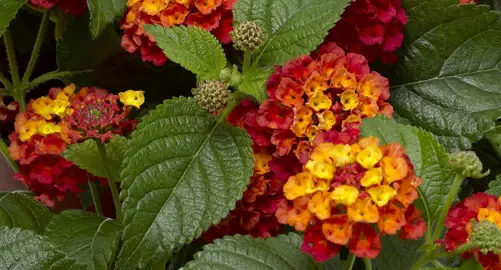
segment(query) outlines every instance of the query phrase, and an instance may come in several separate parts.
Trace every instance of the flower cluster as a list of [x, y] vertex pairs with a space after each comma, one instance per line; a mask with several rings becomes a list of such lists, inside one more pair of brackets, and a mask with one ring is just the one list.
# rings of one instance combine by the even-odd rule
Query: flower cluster
[[395, 50], [401, 46], [403, 41], [403, 29], [407, 21], [407, 16], [405, 11], [401, 6], [401, 0], [356, 0], [348, 6], [335, 26], [330, 32], [325, 41], [335, 42], [346, 51], [358, 53], [364, 55], [370, 63], [380, 58], [385, 63], [392, 63], [398, 60]]
[[29, 0], [30, 4], [36, 7], [44, 9], [50, 9], [56, 6], [62, 11], [76, 16], [80, 16], [83, 15], [87, 8], [86, 0]]
[[10, 122], [13, 121], [19, 110], [19, 103], [15, 101], [10, 102], [8, 105], [6, 105], [1, 95], [0, 97], [0, 125], [2, 125]]
[[459, 2], [460, 5], [467, 4], [477, 3], [481, 0], [460, 0], [460, 4]]
[[127, 4], [128, 9], [122, 20], [121, 27], [124, 31], [121, 42], [123, 47], [130, 53], [140, 52], [143, 61], [152, 63], [157, 66], [163, 65], [167, 59], [161, 50], [156, 44], [152, 36], [148, 35], [144, 29], [144, 24], [158, 24], [168, 28], [177, 25], [191, 25], [203, 28], [211, 32], [219, 39], [221, 43], [226, 44], [232, 42], [229, 34], [233, 29], [233, 17], [232, 12], [233, 6], [236, 0], [175, 0], [171, 1], [161, 0], [128, 0]]
[[[324, 261], [336, 254], [341, 246], [347, 245], [351, 253], [359, 257], [373, 259], [378, 255], [381, 247], [379, 235], [395, 235], [399, 231], [400, 239], [418, 239], [425, 233], [426, 225], [419, 212], [412, 204], [418, 197], [417, 187], [423, 182], [413, 173], [413, 167], [402, 146], [397, 143], [379, 146], [379, 140], [374, 137], [369, 137], [352, 144], [321, 143], [315, 147], [302, 171], [288, 179], [283, 188], [284, 194], [288, 201], [281, 204], [276, 214], [280, 222], [294, 227], [299, 231], [306, 231], [302, 250], [312, 255], [317, 261]], [[374, 228], [372, 224], [376, 225], [379, 233]]]
[[[478, 241], [476, 234], [481, 232], [476, 232], [475, 225], [479, 222], [488, 221], [496, 225], [498, 229], [501, 229], [501, 203], [499, 199], [494, 196], [483, 193], [474, 193], [473, 195], [463, 200], [450, 210], [446, 219], [445, 226], [448, 230], [443, 240], [440, 241], [447, 251], [452, 251], [461, 246], [469, 243], [473, 241]], [[462, 258], [468, 258], [474, 256], [485, 269], [501, 269], [501, 252], [497, 251], [483, 250], [476, 248], [468, 251], [462, 254]], [[479, 245], [483, 247], [485, 239], [480, 239]], [[494, 238], [495, 234], [491, 234], [490, 237], [499, 243], [499, 239]]]

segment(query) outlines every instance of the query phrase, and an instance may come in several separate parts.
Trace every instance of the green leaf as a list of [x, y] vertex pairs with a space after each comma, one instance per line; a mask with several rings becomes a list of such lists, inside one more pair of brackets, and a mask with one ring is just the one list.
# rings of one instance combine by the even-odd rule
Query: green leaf
[[121, 196], [124, 200], [123, 207], [126, 225], [123, 236], [123, 246], [116, 265], [117, 269], [131, 269], [142, 268], [168, 258], [184, 244], [190, 242], [213, 224], [218, 222], [235, 206], [235, 202], [240, 199], [253, 171], [253, 159], [250, 139], [247, 133], [226, 123], [223, 119], [217, 120], [211, 117], [202, 109], [198, 107], [193, 98], [175, 98], [166, 101], [143, 118], [136, 131], [132, 134], [122, 172], [123, 183]]
[[427, 221], [431, 224], [437, 219], [455, 177], [454, 171], [450, 168], [448, 156], [443, 146], [439, 144], [432, 134], [425, 131], [419, 128], [396, 123], [395, 121], [381, 116], [364, 119], [361, 126], [362, 136], [377, 136], [382, 144], [387, 144], [393, 142], [397, 142], [405, 148], [406, 152], [414, 166], [415, 174], [423, 179], [423, 183], [419, 188], [419, 199], [415, 201], [415, 205], [420, 209], [421, 213], [427, 217]]
[[[98, 151], [96, 141], [90, 139], [78, 144], [69, 145], [67, 149], [62, 154], [63, 157], [73, 162], [74, 164], [96, 176], [101, 177], [107, 177], [105, 169], [101, 161], [101, 158]], [[114, 136], [105, 146], [108, 160], [112, 172], [116, 172], [117, 176], [118, 176], [121, 169], [121, 165], [125, 156], [125, 152], [127, 151], [127, 146], [128, 142], [127, 139], [121, 136]]]
[[501, 196], [501, 175], [497, 175], [495, 180], [491, 181], [489, 184], [489, 188], [486, 192], [486, 193], [497, 196], [497, 197]]
[[247, 269], [251, 270], [260, 269], [290, 269], [305, 270], [324, 269], [322, 265], [318, 263], [308, 255], [302, 252], [300, 246], [302, 241], [302, 237], [296, 234], [292, 233], [287, 235], [280, 235], [274, 238], [261, 239], [238, 235], [225, 237], [217, 240], [212, 244], [204, 246], [203, 250], [195, 255], [195, 260], [188, 263], [183, 269], [187, 270], [196, 269], [228, 269], [243, 270]]
[[480, 263], [474, 258], [470, 258], [470, 259], [464, 262], [458, 269], [459, 270], [482, 270], [484, 269]]
[[145, 30], [154, 37], [158, 45], [163, 51], [168, 58], [184, 67], [186, 69], [192, 72], [204, 80], [213, 79], [218, 79], [221, 71], [226, 66], [226, 58], [221, 45], [217, 39], [209, 32], [198, 27], [188, 26], [189, 27], [181, 26], [167, 28], [157, 25], [145, 25]]
[[320, 44], [329, 31], [339, 19], [345, 8], [351, 2], [348, 0], [239, 0], [235, 5], [234, 11], [235, 21], [235, 25], [244, 21], [257, 21], [262, 28], [266, 35], [266, 41], [260, 48], [256, 55], [256, 61], [263, 65], [272, 66], [276, 64], [281, 65], [287, 61], [301, 55], [308, 54]]
[[41, 236], [29, 230], [21, 230], [18, 228], [10, 229], [6, 227], [0, 227], [0, 269], [21, 270], [42, 269], [45, 263], [49, 261], [54, 256], [54, 252], [52, 244], [48, 242]]
[[122, 16], [126, 5], [126, 1], [122, 0], [87, 0], [87, 5], [89, 9], [90, 15], [90, 30], [93, 37], [96, 38], [105, 30], [106, 26], [114, 21], [118, 17]]
[[417, 260], [419, 258], [417, 250], [423, 244], [423, 240], [402, 240], [395, 236], [385, 235], [387, 236], [381, 237], [381, 252], [376, 258], [372, 260], [374, 267], [381, 270], [393, 269], [404, 270], [408, 270]]
[[4, 33], [9, 25], [11, 20], [15, 18], [16, 15], [19, 10], [27, 1], [28, 0], [0, 0], [0, 38]]
[[47, 224], [48, 224], [53, 215], [46, 207], [23, 192], [0, 192], [0, 227], [5, 226], [11, 228], [19, 228], [25, 230], [31, 230], [37, 233], [43, 233]]
[[410, 19], [405, 29], [405, 36], [401, 60], [389, 78], [392, 83], [391, 94], [391, 103], [398, 114], [407, 119], [414, 125], [419, 126], [435, 134], [448, 150], [470, 149], [474, 143], [480, 140], [485, 132], [494, 127], [494, 119], [501, 117], [501, 83], [501, 25], [499, 13], [490, 10], [488, 6], [468, 5], [458, 5], [458, 0], [406, 0], [404, 6]]
[[323, 269], [328, 270], [345, 269], [346, 261], [340, 259], [339, 255], [336, 255], [336, 256], [330, 259], [323, 263]]
[[247, 71], [243, 74], [241, 84], [237, 87], [240, 91], [250, 95], [257, 99], [259, 102], [263, 101], [267, 98], [266, 87], [266, 83], [270, 75], [272, 74], [273, 70], [272, 68], [264, 68], [252, 67]]
[[49, 224], [45, 235], [54, 245], [58, 251], [66, 256], [60, 257], [58, 261], [52, 262], [52, 267], [63, 264], [69, 269], [69, 265], [81, 269], [109, 269], [111, 260], [115, 256], [115, 252], [122, 229], [122, 227], [112, 219], [96, 215], [85, 211], [77, 210], [68, 210], [56, 215]]

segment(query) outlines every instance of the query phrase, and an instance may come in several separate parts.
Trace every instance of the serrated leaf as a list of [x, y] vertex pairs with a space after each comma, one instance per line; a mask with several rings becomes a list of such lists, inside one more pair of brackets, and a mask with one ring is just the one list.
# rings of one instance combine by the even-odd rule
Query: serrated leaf
[[239, 84], [238, 88], [240, 91], [250, 95], [256, 99], [260, 102], [264, 101], [267, 97], [266, 88], [266, 83], [270, 75], [272, 74], [273, 70], [272, 68], [265, 68], [252, 67], [248, 71], [244, 72], [241, 83]]
[[458, 0], [406, 0], [404, 6], [410, 19], [405, 29], [405, 36], [401, 60], [389, 78], [392, 83], [391, 94], [391, 102], [396, 112], [414, 125], [419, 126], [435, 134], [448, 150], [471, 149], [472, 144], [480, 140], [484, 132], [494, 127], [494, 119], [501, 117], [501, 83], [501, 25], [499, 13], [490, 10], [488, 6], [468, 5], [458, 5]]
[[[74, 164], [96, 176], [101, 177], [107, 177], [105, 169], [101, 161], [96, 142], [90, 139], [78, 144], [69, 145], [66, 150], [62, 154], [63, 157], [73, 162]], [[114, 136], [105, 146], [108, 160], [111, 171], [116, 173], [116, 176], [119, 176], [122, 164], [127, 148], [127, 139], [121, 136]]]
[[163, 51], [167, 57], [195, 74], [203, 80], [218, 79], [221, 71], [226, 66], [226, 59], [221, 45], [217, 39], [209, 32], [198, 27], [190, 26], [179, 26], [167, 28], [157, 25], [144, 25], [145, 30], [154, 37], [157, 44]]
[[132, 134], [122, 172], [123, 183], [121, 196], [124, 200], [123, 207], [126, 225], [123, 236], [123, 246], [116, 265], [117, 269], [131, 269], [142, 268], [167, 258], [184, 244], [190, 242], [210, 226], [226, 216], [243, 194], [253, 170], [253, 159], [250, 138], [245, 131], [231, 126], [223, 121], [212, 118], [202, 109], [197, 106], [194, 99], [183, 98], [168, 100], [144, 117], [136, 131]]
[[345, 269], [346, 262], [345, 260], [341, 260], [339, 255], [336, 255], [336, 256], [328, 260], [321, 265], [323, 265], [323, 269], [328, 270], [334, 270], [341, 269]]
[[27, 270], [42, 269], [45, 263], [49, 261], [54, 255], [53, 246], [42, 237], [29, 230], [20, 230], [19, 228], [9, 229], [6, 227], [0, 227], [0, 269], [19, 270]]
[[122, 227], [112, 219], [96, 215], [89, 212], [78, 210], [68, 210], [56, 215], [47, 227], [46, 236], [54, 245], [57, 250], [66, 256], [60, 257], [57, 261], [53, 261], [51, 267], [55, 268], [63, 265], [68, 269], [74, 267], [80, 269], [86, 269], [90, 270], [97, 269], [108, 269], [112, 258], [115, 254], [115, 250], [117, 246]]
[[22, 192], [0, 192], [0, 227], [5, 226], [11, 228], [19, 228], [25, 230], [30, 230], [40, 234], [44, 232], [45, 228], [51, 219], [53, 215], [47, 208], [38, 201], [35, 200]]
[[234, 11], [235, 25], [244, 21], [257, 21], [264, 31], [266, 35], [266, 40], [257, 53], [256, 59], [260, 64], [270, 66], [283, 64], [287, 61], [301, 55], [308, 54], [320, 44], [329, 31], [339, 19], [345, 8], [350, 2], [350, 0], [239, 0], [235, 5]]
[[415, 170], [415, 174], [423, 179], [423, 183], [419, 188], [419, 197], [414, 203], [426, 218], [430, 225], [437, 219], [455, 177], [454, 171], [450, 168], [448, 156], [443, 146], [436, 140], [432, 134], [419, 128], [397, 123], [393, 120], [378, 115], [378, 117], [364, 119], [361, 126], [362, 136], [377, 136], [382, 144], [387, 144], [393, 142], [397, 142], [403, 146], [413, 165]]
[[11, 20], [14, 19], [17, 13], [21, 7], [25, 4], [26, 4], [27, 0], [0, 0], [0, 36], [1, 38], [4, 33], [9, 25]]
[[498, 197], [501, 196], [501, 175], [497, 175], [495, 180], [491, 181], [489, 184], [489, 189], [485, 192], [487, 193]]
[[416, 262], [419, 257], [417, 250], [423, 244], [423, 240], [402, 240], [395, 236], [385, 235], [387, 236], [381, 237], [381, 252], [376, 258], [372, 260], [373, 264], [376, 268], [380, 270], [395, 269], [402, 270], [406, 270], [410, 269], [412, 265]]
[[323, 265], [318, 263], [310, 256], [302, 252], [300, 246], [302, 242], [302, 237], [296, 234], [292, 233], [287, 235], [280, 235], [275, 238], [270, 237], [266, 239], [254, 238], [247, 236], [236, 235], [234, 236], [227, 236], [222, 239], [218, 239], [212, 244], [204, 246], [203, 250], [195, 255], [195, 260], [188, 263], [183, 269], [187, 270], [196, 269], [233, 269], [238, 270], [273, 269], [310, 270], [319, 269], [323, 269]]
[[87, 5], [89, 9], [90, 17], [90, 29], [91, 33], [94, 38], [98, 37], [105, 29], [107, 25], [113, 22], [117, 18], [123, 15], [124, 10], [126, 6], [126, 1], [122, 0], [87, 0]]

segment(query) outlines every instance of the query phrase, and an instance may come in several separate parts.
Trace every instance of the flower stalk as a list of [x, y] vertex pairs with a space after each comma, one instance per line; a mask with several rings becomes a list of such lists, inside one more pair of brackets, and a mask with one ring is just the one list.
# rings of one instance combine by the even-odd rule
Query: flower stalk
[[122, 214], [120, 201], [119, 197], [119, 193], [117, 188], [115, 178], [112, 172], [111, 172], [106, 152], [105, 146], [101, 141], [97, 140], [96, 141], [96, 142], [101, 160], [105, 169], [105, 170], [109, 185], [112, 195], [116, 212], [116, 217], [117, 221], [121, 222], [122, 220]]

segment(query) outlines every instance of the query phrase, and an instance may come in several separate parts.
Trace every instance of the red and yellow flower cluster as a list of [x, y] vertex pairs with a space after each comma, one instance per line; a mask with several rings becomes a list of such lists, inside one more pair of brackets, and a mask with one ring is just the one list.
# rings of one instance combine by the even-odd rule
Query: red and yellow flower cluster
[[30, 101], [25, 112], [18, 114], [14, 123], [15, 131], [9, 135], [10, 142], [9, 153], [14, 160], [18, 161], [20, 172], [15, 174], [15, 178], [23, 182], [32, 191], [37, 194], [36, 198], [48, 206], [53, 207], [57, 201], [62, 201], [65, 197], [67, 192], [76, 193], [82, 192], [81, 185], [86, 185], [88, 181], [95, 181], [99, 179], [80, 169], [71, 162], [61, 157], [61, 153], [65, 150], [67, 146], [90, 138], [99, 139], [104, 142], [112, 137], [112, 133], [120, 135], [135, 128], [135, 121], [126, 119], [133, 106], [141, 105], [144, 98], [142, 91], [128, 91], [121, 93], [120, 100], [125, 105], [122, 109], [117, 106], [118, 95], [108, 94], [106, 90], [95, 88], [83, 88], [75, 95], [75, 85], [70, 85], [64, 88], [53, 88], [49, 90], [49, 95]]
[[156, 44], [152, 36], [146, 33], [144, 29], [144, 24], [157, 24], [166, 27], [171, 27], [177, 25], [191, 25], [203, 28], [213, 33], [223, 45], [232, 42], [229, 34], [233, 29], [233, 17], [232, 13], [233, 5], [238, 0], [128, 0], [127, 4], [128, 9], [122, 20], [121, 27], [124, 31], [122, 38], [122, 46], [130, 53], [140, 52], [143, 61], [152, 63], [157, 66], [163, 65], [167, 59], [161, 50]]
[[[448, 230], [443, 240], [440, 241], [447, 251], [452, 251], [457, 248], [472, 241], [473, 229], [473, 225], [472, 220], [479, 221], [487, 220], [493, 223], [501, 229], [501, 202], [497, 197], [483, 193], [474, 193], [473, 195], [465, 199], [450, 210], [446, 219], [445, 226]], [[496, 254], [490, 251], [485, 254], [478, 249], [473, 249], [461, 254], [464, 259], [474, 256], [485, 269], [501, 269], [501, 254]]]
[[[302, 250], [312, 255], [317, 261], [325, 261], [337, 253], [342, 245], [347, 245], [351, 253], [359, 257], [373, 259], [378, 255], [381, 247], [379, 235], [395, 235], [400, 230], [399, 237], [403, 239], [418, 239], [425, 233], [426, 225], [419, 212], [412, 204], [418, 196], [417, 188], [423, 181], [413, 173], [413, 167], [402, 146], [397, 143], [379, 146], [379, 140], [374, 137], [369, 137], [352, 144], [321, 143], [315, 147], [301, 172], [289, 178], [283, 188], [284, 194], [288, 201], [281, 204], [276, 214], [280, 222], [295, 227], [296, 230], [305, 232]], [[379, 233], [374, 229], [373, 224], [377, 227]]]
[[385, 63], [392, 63], [398, 60], [395, 50], [401, 46], [403, 41], [403, 29], [406, 24], [408, 19], [405, 11], [401, 6], [401, 0], [355, 0], [348, 6], [335, 26], [330, 32], [325, 41], [335, 42], [342, 48], [347, 51], [361, 54], [365, 56], [370, 63], [380, 58]]
[[12, 121], [13, 121], [19, 110], [19, 103], [15, 101], [10, 102], [7, 106], [4, 101], [2, 96], [0, 96], [0, 125], [6, 124]]
[[50, 9], [56, 6], [62, 11], [76, 16], [80, 16], [83, 15], [87, 8], [87, 4], [86, 0], [29, 0], [30, 4], [36, 7], [44, 9]]

